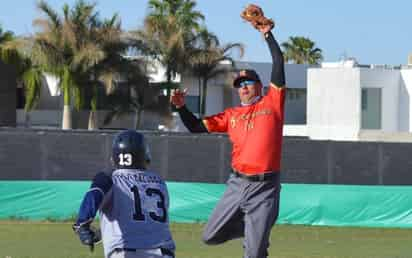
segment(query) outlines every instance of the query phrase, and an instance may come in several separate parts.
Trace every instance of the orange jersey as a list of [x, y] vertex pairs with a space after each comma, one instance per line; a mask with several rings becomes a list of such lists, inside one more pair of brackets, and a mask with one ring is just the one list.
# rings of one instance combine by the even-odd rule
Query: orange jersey
[[270, 86], [267, 95], [263, 97], [257, 102], [249, 106], [241, 106], [227, 109], [221, 113], [204, 118], [203, 121], [209, 132], [227, 132], [233, 145], [232, 156], [232, 167], [236, 170], [245, 174], [252, 175], [263, 173], [280, 171], [281, 150], [284, 115], [285, 88], [279, 88]]

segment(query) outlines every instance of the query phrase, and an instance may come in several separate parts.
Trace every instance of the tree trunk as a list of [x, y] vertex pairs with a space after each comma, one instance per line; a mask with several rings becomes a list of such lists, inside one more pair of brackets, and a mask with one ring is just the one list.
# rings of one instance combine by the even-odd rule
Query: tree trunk
[[136, 110], [135, 119], [135, 128], [137, 131], [140, 127], [141, 119], [142, 111], [144, 111], [140, 108]]
[[207, 80], [205, 79], [203, 79], [202, 84], [202, 90], [201, 107], [201, 116], [203, 117], [205, 115], [206, 111], [206, 105], [207, 89]]
[[24, 127], [28, 128], [31, 127], [31, 119], [30, 112], [28, 111], [23, 112], [25, 113], [24, 119], [25, 117], [24, 126]]
[[170, 102], [171, 90], [171, 86], [172, 82], [171, 75], [170, 73], [167, 73], [167, 88], [166, 106], [166, 112], [165, 116], [169, 118], [172, 116], [172, 104]]
[[70, 105], [64, 105], [63, 112], [62, 128], [63, 130], [67, 130], [72, 129], [71, 109]]
[[93, 96], [91, 100], [91, 109], [89, 114], [88, 129], [89, 130], [97, 130], [98, 128], [98, 120], [97, 103], [98, 93], [98, 89], [96, 84], [94, 84], [93, 87]]
[[64, 105], [63, 110], [62, 125], [62, 129], [65, 130], [72, 129], [72, 119], [70, 101], [70, 97], [71, 95], [68, 83], [66, 81], [63, 85], [64, 91]]
[[198, 92], [199, 96], [198, 101], [199, 102], [198, 105], [198, 113], [201, 114], [202, 104], [202, 81], [200, 77], [198, 77]]
[[166, 93], [167, 97], [170, 98], [171, 92], [171, 90], [172, 76], [170, 72], [167, 72], [166, 78], [167, 80], [167, 84], [166, 88], [167, 86]]
[[97, 130], [98, 128], [98, 112], [95, 110], [90, 110], [88, 124], [88, 130]]

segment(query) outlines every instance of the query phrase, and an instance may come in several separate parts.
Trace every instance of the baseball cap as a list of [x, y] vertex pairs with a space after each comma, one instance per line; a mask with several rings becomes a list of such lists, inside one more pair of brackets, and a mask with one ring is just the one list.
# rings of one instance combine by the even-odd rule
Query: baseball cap
[[240, 70], [240, 71], [236, 73], [235, 78], [233, 82], [233, 87], [238, 88], [240, 87], [239, 83], [243, 80], [247, 79], [256, 81], [260, 82], [260, 79], [258, 75], [255, 70], [247, 69], [243, 70]]

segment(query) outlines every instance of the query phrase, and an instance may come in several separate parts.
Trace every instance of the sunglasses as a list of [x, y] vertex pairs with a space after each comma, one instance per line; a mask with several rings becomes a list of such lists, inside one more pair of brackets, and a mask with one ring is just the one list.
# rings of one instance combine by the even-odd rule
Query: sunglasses
[[244, 80], [246, 81], [241, 81], [239, 84], [240, 89], [242, 87], [243, 87], [251, 85], [253, 85], [257, 82], [253, 80]]

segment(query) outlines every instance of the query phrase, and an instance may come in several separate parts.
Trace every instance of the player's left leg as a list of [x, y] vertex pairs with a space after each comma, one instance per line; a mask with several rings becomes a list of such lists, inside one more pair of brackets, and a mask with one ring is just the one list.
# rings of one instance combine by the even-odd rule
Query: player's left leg
[[244, 258], [266, 258], [268, 254], [267, 250], [269, 246], [269, 239], [271, 230], [277, 219], [279, 211], [279, 206], [280, 184], [277, 182], [255, 182], [251, 184], [251, 190], [250, 195], [248, 195], [243, 209], [245, 213], [245, 228], [244, 251]]
[[240, 207], [241, 193], [243, 188], [243, 184], [241, 178], [230, 177], [227, 183], [227, 188], [222, 197], [214, 209], [204, 229], [202, 236], [203, 242], [210, 245], [220, 244], [236, 238], [242, 237], [244, 232], [244, 222], [243, 218], [244, 214], [241, 212]]

